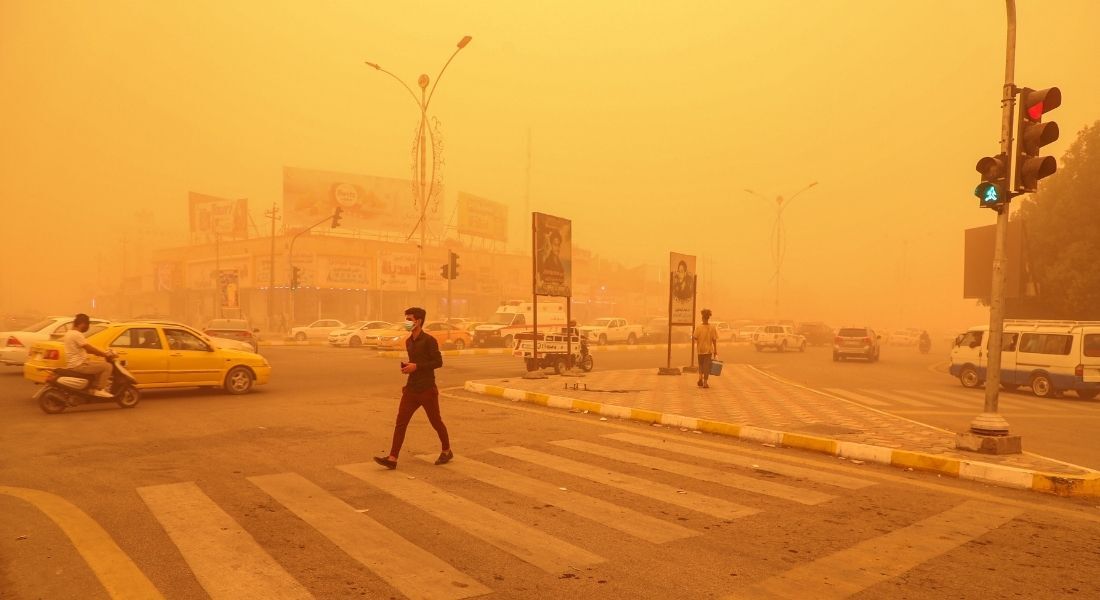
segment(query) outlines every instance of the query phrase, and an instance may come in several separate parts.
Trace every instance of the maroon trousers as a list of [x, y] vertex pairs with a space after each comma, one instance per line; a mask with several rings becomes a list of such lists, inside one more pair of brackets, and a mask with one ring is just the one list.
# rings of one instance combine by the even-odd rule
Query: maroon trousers
[[399, 455], [409, 422], [417, 409], [423, 407], [431, 425], [438, 434], [443, 450], [449, 449], [449, 439], [447, 429], [441, 418], [437, 387], [433, 386], [423, 390], [410, 390], [406, 387], [403, 388], [395, 426], [390, 454], [396, 459]]

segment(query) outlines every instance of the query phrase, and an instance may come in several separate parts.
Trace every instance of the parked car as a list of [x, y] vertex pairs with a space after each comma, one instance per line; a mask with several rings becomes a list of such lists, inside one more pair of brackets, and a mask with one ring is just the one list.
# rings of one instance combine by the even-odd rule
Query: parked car
[[[668, 317], [657, 317], [649, 320], [645, 327], [644, 338], [647, 343], [666, 343], [669, 339], [668, 335], [669, 331], [668, 321]], [[688, 326], [674, 326], [672, 329], [672, 343], [690, 342], [692, 333], [692, 328]]]
[[290, 337], [297, 341], [318, 340], [327, 340], [329, 334], [334, 330], [347, 327], [344, 323], [338, 320], [332, 319], [320, 319], [308, 325], [299, 327], [295, 327], [290, 330]]
[[807, 344], [805, 337], [794, 332], [793, 327], [789, 325], [773, 324], [763, 326], [755, 335], [752, 342], [755, 348], [759, 352], [766, 348], [772, 348], [780, 352], [791, 350], [804, 351]]
[[[452, 349], [461, 350], [471, 346], [472, 336], [468, 331], [443, 321], [434, 321], [424, 324], [424, 331], [436, 338], [441, 349]], [[378, 348], [384, 350], [404, 349], [405, 340], [409, 335], [404, 329], [403, 325], [399, 325], [401, 330], [390, 330], [392, 335], [380, 336]]]
[[328, 344], [335, 346], [339, 346], [358, 347], [362, 346], [369, 332], [380, 329], [390, 327], [394, 324], [384, 321], [358, 321], [343, 328], [336, 329], [330, 332], [328, 338]]
[[611, 343], [624, 342], [628, 344], [634, 344], [644, 337], [646, 328], [642, 325], [630, 324], [626, 318], [599, 318], [592, 324], [579, 327], [581, 333], [601, 345]]
[[809, 345], [828, 345], [833, 342], [834, 330], [823, 322], [806, 322], [801, 324], [797, 327], [796, 332], [805, 337]]
[[220, 338], [233, 339], [247, 343], [252, 352], [258, 352], [258, 344], [260, 340], [259, 329], [252, 327], [246, 319], [213, 319], [202, 330], [207, 336]]
[[738, 329], [737, 336], [737, 341], [752, 342], [754, 337], [762, 328], [762, 326], [754, 325], [750, 325], [744, 326]]
[[[17, 331], [0, 332], [0, 364], [12, 366], [21, 366], [26, 362], [30, 349], [34, 343], [51, 339], [58, 339], [71, 328], [74, 315], [49, 317], [32, 324]], [[92, 318], [90, 324], [86, 337], [105, 328], [110, 322], [104, 319]]]
[[880, 344], [881, 336], [869, 327], [843, 327], [838, 330], [833, 343], [833, 361], [840, 361], [849, 358], [862, 358], [872, 362], [878, 361], [880, 357]]
[[[242, 394], [251, 390], [254, 385], [266, 384], [270, 378], [271, 366], [263, 356], [251, 352], [219, 347], [206, 335], [185, 325], [172, 323], [125, 322], [112, 324], [100, 332], [88, 337], [88, 343], [99, 350], [114, 350], [135, 378], [139, 389], [155, 389], [189, 387], [220, 387], [232, 394]], [[65, 365], [65, 350], [62, 341], [43, 341], [35, 344], [24, 367], [24, 377], [36, 383], [43, 383], [51, 370]]]
[[889, 345], [904, 346], [915, 346], [918, 344], [922, 330], [914, 328], [905, 328], [907, 329], [896, 330], [887, 335], [886, 342]]
[[729, 322], [721, 321], [710, 321], [710, 324], [714, 326], [717, 333], [718, 342], [731, 342], [736, 340], [737, 332]]

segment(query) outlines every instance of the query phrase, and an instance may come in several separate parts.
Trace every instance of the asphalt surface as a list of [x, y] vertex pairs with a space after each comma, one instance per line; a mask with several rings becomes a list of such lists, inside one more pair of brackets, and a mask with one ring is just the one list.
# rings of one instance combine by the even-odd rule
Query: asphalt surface
[[[34, 388], [13, 369], [0, 373], [0, 570], [0, 598], [122, 598], [103, 578], [129, 586], [146, 582], [166, 598], [415, 597], [411, 581], [423, 575], [425, 597], [550, 598], [690, 598], [763, 597], [952, 598], [1097, 596], [1100, 557], [1092, 546], [1100, 534], [1100, 511], [1094, 503], [1001, 489], [689, 432], [554, 410], [446, 391], [442, 403], [457, 459], [440, 468], [416, 457], [438, 455], [438, 442], [422, 413], [413, 418], [398, 471], [382, 471], [369, 460], [388, 449], [399, 386], [398, 359], [371, 358], [364, 350], [285, 346], [263, 350], [275, 368], [272, 383], [242, 397], [195, 390], [148, 392], [133, 411], [102, 405], [46, 416], [29, 400]], [[869, 392], [958, 385], [936, 369], [936, 356], [885, 351], [880, 364], [834, 363], [822, 349], [782, 355], [729, 348], [725, 361], [751, 361], [804, 384]], [[447, 358], [438, 378], [441, 388], [459, 386], [467, 379], [523, 374], [518, 360], [500, 355]], [[68, 517], [12, 494], [15, 488], [52, 493], [95, 521], [122, 556], [101, 572], [86, 555], [112, 557], [97, 537]], [[655, 367], [664, 363], [663, 352], [604, 352], [596, 355], [596, 369]], [[1086, 427], [1087, 421], [1054, 418], [1040, 425], [1008, 416], [1014, 427], [1037, 427], [1024, 441], [1033, 450], [1048, 427]], [[379, 539], [358, 531], [365, 521], [393, 536]], [[445, 569], [444, 582], [432, 584], [427, 574]], [[1079, 446], [1097, 446], [1091, 435], [1074, 441]], [[499, 470], [470, 472], [484, 463]], [[505, 478], [491, 484], [484, 472]]]

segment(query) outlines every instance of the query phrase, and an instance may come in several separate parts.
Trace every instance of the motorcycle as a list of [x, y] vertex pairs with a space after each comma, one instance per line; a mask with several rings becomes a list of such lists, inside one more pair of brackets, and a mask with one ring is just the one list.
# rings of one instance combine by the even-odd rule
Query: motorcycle
[[923, 338], [919, 341], [918, 348], [920, 353], [925, 354], [929, 354], [931, 347], [931, 340], [928, 338]]
[[108, 359], [112, 367], [110, 397], [100, 397], [93, 394], [92, 381], [94, 376], [76, 372], [64, 368], [52, 369], [43, 387], [34, 396], [41, 409], [48, 414], [56, 414], [83, 404], [104, 403], [114, 402], [123, 408], [133, 408], [140, 402], [140, 394], [135, 385], [138, 381], [114, 356]]

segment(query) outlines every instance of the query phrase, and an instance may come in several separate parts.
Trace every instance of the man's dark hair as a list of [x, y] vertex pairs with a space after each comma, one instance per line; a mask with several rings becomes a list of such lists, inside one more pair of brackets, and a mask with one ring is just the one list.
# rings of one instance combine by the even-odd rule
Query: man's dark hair
[[561, 233], [556, 229], [552, 229], [549, 234], [549, 238], [551, 242], [556, 239], [560, 244], [563, 240]]
[[686, 262], [686, 261], [682, 260], [678, 262], [677, 269], [678, 271], [680, 267], [683, 267], [685, 273], [688, 269]]
[[77, 313], [74, 319], [73, 325], [78, 326], [82, 324], [90, 324], [90, 318], [87, 314], [83, 313]]
[[709, 320], [713, 312], [709, 309], [704, 308], [701, 312], [702, 318], [704, 322], [705, 323], [709, 322]]
[[413, 316], [414, 319], [418, 319], [423, 323], [426, 319], [426, 310], [422, 308], [416, 307], [412, 307], [407, 309], [404, 313], [407, 316]]

